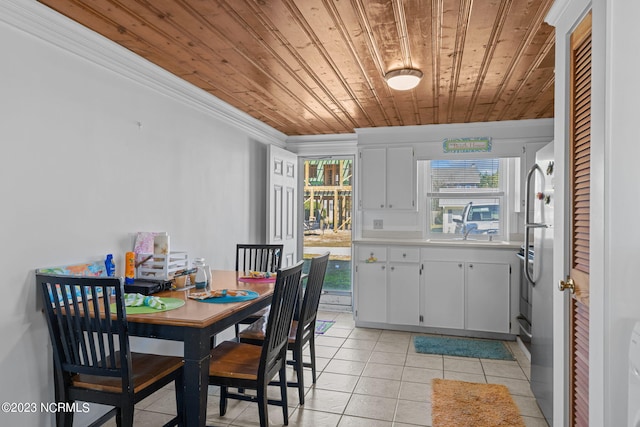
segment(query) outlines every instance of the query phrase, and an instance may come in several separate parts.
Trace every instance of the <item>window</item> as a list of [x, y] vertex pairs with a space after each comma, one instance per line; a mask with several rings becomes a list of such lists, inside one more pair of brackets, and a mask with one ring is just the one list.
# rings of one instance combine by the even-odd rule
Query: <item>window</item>
[[439, 160], [426, 161], [425, 173], [427, 233], [429, 238], [487, 238], [491, 236], [502, 238], [505, 234], [505, 221], [507, 205], [505, 201], [505, 172], [507, 159], [489, 159]]

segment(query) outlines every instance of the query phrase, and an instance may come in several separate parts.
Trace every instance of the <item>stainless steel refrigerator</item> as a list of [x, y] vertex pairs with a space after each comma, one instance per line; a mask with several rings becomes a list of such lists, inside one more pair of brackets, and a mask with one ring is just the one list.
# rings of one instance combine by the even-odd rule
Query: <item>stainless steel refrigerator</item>
[[525, 248], [533, 245], [533, 262], [525, 262], [523, 267], [527, 278], [531, 283], [531, 388], [548, 423], [552, 427], [553, 409], [553, 310], [552, 306], [553, 292], [553, 238], [554, 176], [553, 143], [549, 143], [536, 153], [536, 162], [528, 172], [526, 186], [525, 233]]

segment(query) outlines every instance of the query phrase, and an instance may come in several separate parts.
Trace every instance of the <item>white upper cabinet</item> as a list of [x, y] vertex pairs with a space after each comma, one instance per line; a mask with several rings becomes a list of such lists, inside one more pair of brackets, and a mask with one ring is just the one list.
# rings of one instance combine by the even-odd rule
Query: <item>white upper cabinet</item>
[[413, 147], [388, 147], [386, 148], [361, 148], [360, 153], [360, 209], [415, 209], [416, 189], [416, 170]]

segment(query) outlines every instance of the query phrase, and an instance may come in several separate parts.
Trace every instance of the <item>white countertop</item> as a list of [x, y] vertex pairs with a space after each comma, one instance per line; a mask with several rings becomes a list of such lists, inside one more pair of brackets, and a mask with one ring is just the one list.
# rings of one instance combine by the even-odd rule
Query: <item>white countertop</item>
[[397, 245], [410, 246], [436, 247], [440, 246], [447, 247], [472, 248], [476, 248], [480, 247], [496, 249], [518, 249], [522, 246], [523, 242], [519, 241], [506, 241], [498, 240], [494, 241], [484, 240], [475, 240], [471, 237], [466, 240], [440, 239], [404, 239], [382, 238], [360, 238], [352, 240], [353, 244]]

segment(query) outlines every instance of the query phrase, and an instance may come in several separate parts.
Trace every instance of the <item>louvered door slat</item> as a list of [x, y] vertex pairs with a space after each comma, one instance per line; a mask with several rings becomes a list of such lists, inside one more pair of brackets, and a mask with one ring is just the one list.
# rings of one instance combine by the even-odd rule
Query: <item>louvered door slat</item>
[[570, 174], [571, 248], [570, 258], [571, 276], [575, 284], [575, 294], [571, 297], [570, 326], [571, 345], [570, 352], [570, 426], [575, 427], [587, 427], [589, 423], [589, 312], [589, 272], [590, 250], [589, 246], [590, 226], [590, 199], [591, 109], [591, 12], [585, 19], [581, 22], [571, 36], [570, 129]]

